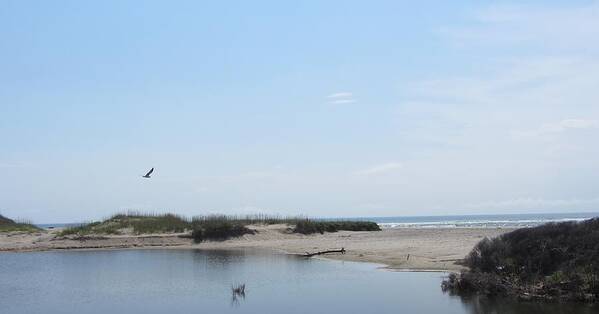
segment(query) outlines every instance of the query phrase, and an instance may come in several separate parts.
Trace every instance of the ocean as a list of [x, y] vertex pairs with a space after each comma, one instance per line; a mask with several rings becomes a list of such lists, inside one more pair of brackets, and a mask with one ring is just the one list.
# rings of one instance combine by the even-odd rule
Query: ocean
[[552, 214], [511, 214], [489, 215], [458, 215], [436, 216], [405, 216], [383, 217], [366, 217], [354, 218], [358, 220], [368, 220], [377, 222], [383, 228], [517, 228], [532, 227], [551, 222], [580, 221], [599, 216], [599, 213], [554, 213]]

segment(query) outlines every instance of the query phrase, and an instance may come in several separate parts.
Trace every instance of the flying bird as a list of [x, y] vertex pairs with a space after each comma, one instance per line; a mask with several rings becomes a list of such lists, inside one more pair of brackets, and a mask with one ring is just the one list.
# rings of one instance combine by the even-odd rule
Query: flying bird
[[141, 177], [146, 178], [151, 178], [151, 176], [149, 176], [153, 173], [154, 169], [155, 168], [151, 168], [146, 174]]

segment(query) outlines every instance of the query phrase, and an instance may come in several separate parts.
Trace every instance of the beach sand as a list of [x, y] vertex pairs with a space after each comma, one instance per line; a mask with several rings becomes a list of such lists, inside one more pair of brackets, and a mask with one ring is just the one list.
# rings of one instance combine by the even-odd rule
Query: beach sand
[[377, 263], [385, 265], [389, 268], [397, 270], [434, 271], [448, 270], [455, 271], [462, 269], [456, 262], [465, 257], [477, 242], [486, 237], [494, 237], [514, 229], [473, 229], [469, 228], [435, 229], [411, 228], [386, 229], [378, 232], [352, 232], [348, 231], [311, 235], [292, 234], [286, 225], [270, 225], [268, 226], [248, 226], [258, 233], [224, 241], [212, 241], [195, 244], [183, 234], [123, 235], [102, 235], [82, 237], [57, 237], [58, 230], [47, 231], [29, 234], [25, 233], [8, 233], [0, 234], [0, 252], [14, 252], [56, 250], [89, 249], [163, 248], [208, 249], [235, 249], [239, 248], [275, 250], [292, 254], [301, 254], [331, 249], [345, 248], [346, 254], [327, 254], [322, 257], [340, 260]]

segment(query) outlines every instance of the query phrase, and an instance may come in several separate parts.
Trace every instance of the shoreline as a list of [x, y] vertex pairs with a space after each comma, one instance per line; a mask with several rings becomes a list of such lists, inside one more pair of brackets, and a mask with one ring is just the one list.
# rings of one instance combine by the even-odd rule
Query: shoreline
[[343, 247], [347, 250], [346, 254], [334, 254], [321, 256], [317, 258], [345, 261], [379, 264], [379, 268], [395, 271], [408, 271], [423, 272], [427, 271], [442, 272], [458, 271], [466, 268], [455, 263], [464, 258], [477, 242], [486, 237], [494, 237], [515, 229], [459, 228], [407, 228], [385, 229], [381, 231], [343, 231], [332, 233], [305, 235], [289, 233], [287, 225], [259, 225], [248, 227], [255, 229], [257, 233], [223, 241], [209, 241], [196, 244], [184, 234], [108, 235], [94, 235], [79, 237], [74, 236], [58, 237], [60, 229], [46, 230], [42, 232], [28, 234], [20, 233], [0, 234], [0, 254], [5, 253], [52, 251], [74, 251], [146, 249], [234, 249], [267, 250], [296, 255], [302, 255], [306, 252], [311, 252]]

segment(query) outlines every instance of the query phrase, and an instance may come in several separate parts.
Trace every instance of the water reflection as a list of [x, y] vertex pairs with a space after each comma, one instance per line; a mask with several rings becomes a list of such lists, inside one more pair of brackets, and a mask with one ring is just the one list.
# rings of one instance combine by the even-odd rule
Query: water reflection
[[585, 314], [598, 313], [599, 309], [596, 305], [579, 303], [560, 303], [526, 302], [502, 298], [492, 298], [483, 296], [472, 295], [468, 296], [453, 296], [453, 298], [459, 298], [467, 311], [467, 313], [478, 314], [495, 314], [499, 313], [506, 314], [563, 314], [570, 313]]

